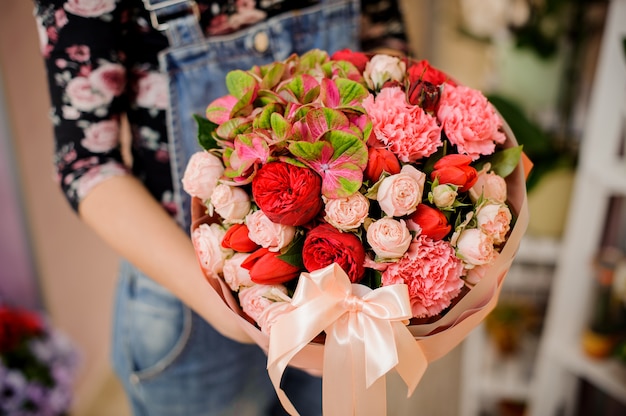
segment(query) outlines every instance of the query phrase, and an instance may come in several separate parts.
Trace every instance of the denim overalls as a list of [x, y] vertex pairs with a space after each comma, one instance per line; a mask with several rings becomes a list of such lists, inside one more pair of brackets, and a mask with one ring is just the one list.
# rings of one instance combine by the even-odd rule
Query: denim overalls
[[[114, 366], [126, 389], [135, 415], [191, 416], [198, 415], [284, 415], [266, 372], [266, 357], [258, 346], [241, 344], [224, 338], [165, 289], [124, 261], [116, 297], [113, 355]], [[193, 13], [183, 13], [165, 23], [170, 47], [162, 52], [159, 58], [162, 70], [168, 74], [170, 81], [170, 106], [167, 117], [175, 195], [179, 210], [178, 223], [188, 231], [190, 223], [190, 200], [182, 189], [180, 180], [190, 155], [199, 150], [193, 114], [204, 114], [206, 107], [213, 99], [226, 94], [225, 77], [228, 71], [235, 69], [247, 69], [287, 58], [291, 53], [303, 53], [313, 48], [320, 48], [330, 53], [343, 48], [358, 49], [359, 0], [322, 0], [318, 5], [281, 14], [230, 35], [205, 38]], [[289, 369], [283, 380], [286, 393], [302, 415], [321, 415], [321, 380], [294, 369]], [[194, 2], [173, 0], [144, 0], [149, 10], [153, 8], [154, 23], [163, 23], [163, 15], [171, 12], [170, 4], [179, 11], [189, 10]]]

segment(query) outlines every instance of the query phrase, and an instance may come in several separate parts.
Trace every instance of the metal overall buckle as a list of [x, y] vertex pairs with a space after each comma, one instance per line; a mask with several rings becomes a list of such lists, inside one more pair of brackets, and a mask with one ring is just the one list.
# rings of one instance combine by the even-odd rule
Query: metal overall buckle
[[168, 21], [172, 19], [170, 18], [183, 16], [187, 14], [193, 14], [198, 21], [200, 18], [200, 10], [195, 0], [167, 0], [158, 2], [147, 0], [143, 0], [144, 6], [149, 13], [152, 26], [157, 30], [164, 31], [168, 29]]

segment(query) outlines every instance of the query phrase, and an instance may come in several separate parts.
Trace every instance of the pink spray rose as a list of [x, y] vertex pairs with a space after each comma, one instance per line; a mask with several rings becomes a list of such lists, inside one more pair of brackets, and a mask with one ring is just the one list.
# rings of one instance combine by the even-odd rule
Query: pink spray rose
[[221, 160], [210, 152], [204, 151], [200, 151], [193, 154], [190, 158], [183, 176], [182, 181], [183, 188], [187, 193], [204, 201], [210, 199], [219, 180], [224, 172], [224, 168]]
[[469, 155], [474, 161], [482, 155], [487, 155], [493, 153], [496, 144], [503, 144], [507, 138], [501, 130], [502, 122], [494, 108], [480, 91], [464, 86], [455, 86], [446, 84], [443, 89], [437, 115], [450, 142], [455, 145], [460, 153]]
[[382, 274], [382, 282], [383, 286], [395, 284], [404, 284], [408, 285], [413, 316], [419, 318], [435, 316], [447, 308], [455, 297], [459, 295], [464, 283], [461, 277], [463, 265], [455, 255], [454, 250], [448, 242], [442, 241], [435, 241], [425, 236], [419, 236], [411, 244], [406, 254], [397, 262], [390, 265]]
[[474, 285], [481, 281], [491, 269], [493, 264], [496, 260], [499, 254], [500, 253], [494, 252], [494, 256], [491, 262], [483, 265], [479, 265], [472, 268], [466, 270], [465, 279], [466, 283], [470, 285]]
[[465, 229], [460, 233], [456, 242], [456, 252], [458, 257], [465, 263], [467, 268], [487, 264], [491, 262], [495, 253], [493, 245], [493, 239], [488, 235], [479, 229], [472, 228], [474, 229]]
[[215, 188], [211, 196], [211, 203], [217, 212], [224, 221], [224, 223], [237, 223], [242, 222], [246, 215], [250, 212], [251, 206], [250, 198], [247, 192], [241, 188], [224, 184], [218, 184]]
[[488, 201], [480, 206], [477, 210], [476, 215], [478, 226], [483, 232], [492, 238], [495, 245], [500, 244], [506, 241], [506, 236], [510, 228], [510, 224], [512, 219], [512, 215], [508, 207], [502, 203], [492, 203]]
[[86, 128], [84, 132], [85, 136], [81, 141], [81, 145], [91, 152], [100, 153], [105, 153], [110, 151], [117, 146], [119, 138], [119, 125], [117, 121], [111, 120], [107, 120], [95, 123]]
[[352, 195], [345, 198], [329, 199], [325, 199], [325, 220], [336, 228], [342, 230], [350, 230], [358, 228], [363, 223], [369, 212], [369, 201], [361, 192], [356, 192]]
[[405, 165], [398, 174], [389, 176], [381, 181], [376, 198], [379, 203], [381, 208], [387, 215], [399, 217], [412, 213], [420, 202], [423, 194], [425, 179], [425, 174], [410, 165]]
[[379, 258], [388, 259], [394, 259], [402, 257], [407, 250], [412, 240], [412, 236], [403, 219], [399, 221], [389, 217], [384, 217], [370, 224], [367, 230], [367, 241]]
[[241, 267], [241, 265], [249, 255], [248, 253], [236, 253], [232, 256], [224, 261], [223, 270], [223, 276], [225, 281], [233, 291], [239, 291], [241, 288], [253, 286], [254, 284], [247, 269]]
[[505, 203], [507, 196], [507, 187], [505, 179], [493, 172], [480, 171], [476, 182], [469, 191], [469, 194], [472, 201], [476, 202], [481, 196], [486, 199], [496, 202]]
[[246, 216], [246, 224], [248, 228], [248, 237], [254, 242], [262, 247], [266, 248], [270, 251], [277, 252], [291, 243], [295, 235], [296, 228], [292, 226], [275, 223], [268, 218], [263, 211], [258, 210]]
[[216, 278], [222, 273], [225, 259], [234, 254], [232, 250], [221, 247], [221, 241], [225, 233], [225, 229], [220, 224], [201, 224], [192, 232], [192, 241], [201, 264], [201, 266], [207, 273]]
[[287, 297], [287, 291], [285, 287], [281, 285], [269, 285], [257, 284], [250, 287], [244, 288], [238, 294], [241, 307], [246, 314], [256, 321], [265, 309], [275, 302], [284, 302], [283, 298]]
[[281, 316], [294, 310], [295, 308], [291, 303], [291, 298], [285, 295], [286, 298], [285, 301], [277, 301], [273, 302], [268, 306], [264, 309], [258, 317], [257, 322], [260, 327], [262, 332], [269, 336], [271, 333], [271, 329], [274, 324], [277, 320]]

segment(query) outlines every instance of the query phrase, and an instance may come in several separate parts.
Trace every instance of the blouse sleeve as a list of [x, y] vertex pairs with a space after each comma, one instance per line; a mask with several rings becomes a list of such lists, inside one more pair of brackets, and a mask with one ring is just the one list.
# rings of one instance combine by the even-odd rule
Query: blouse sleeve
[[128, 170], [123, 161], [120, 143], [120, 118], [126, 107], [126, 72], [119, 46], [123, 30], [124, 2], [113, 0], [102, 0], [95, 2], [68, 0], [35, 0], [35, 18], [39, 32], [41, 52], [45, 61], [51, 102], [50, 116], [54, 127], [55, 145], [54, 161], [57, 180], [72, 207], [76, 210], [80, 202], [94, 186], [112, 176], [128, 174]]

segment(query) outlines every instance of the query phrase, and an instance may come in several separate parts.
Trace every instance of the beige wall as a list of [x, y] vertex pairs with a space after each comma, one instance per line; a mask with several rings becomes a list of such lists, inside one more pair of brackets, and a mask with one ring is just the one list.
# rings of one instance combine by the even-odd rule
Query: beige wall
[[48, 98], [43, 63], [40, 56], [36, 29], [32, 15], [32, 2], [27, 0], [2, 0], [2, 12], [0, 16], [0, 69], [10, 125], [9, 130], [13, 137], [14, 156], [22, 189], [35, 266], [39, 274], [44, 301], [55, 324], [72, 338], [81, 350], [83, 365], [79, 374], [77, 403], [79, 407], [89, 399], [92, 392], [99, 388], [101, 376], [108, 373], [109, 335], [112, 297], [116, 268], [116, 258], [78, 219], [69, 208], [53, 180], [52, 158], [53, 138], [48, 113]]

